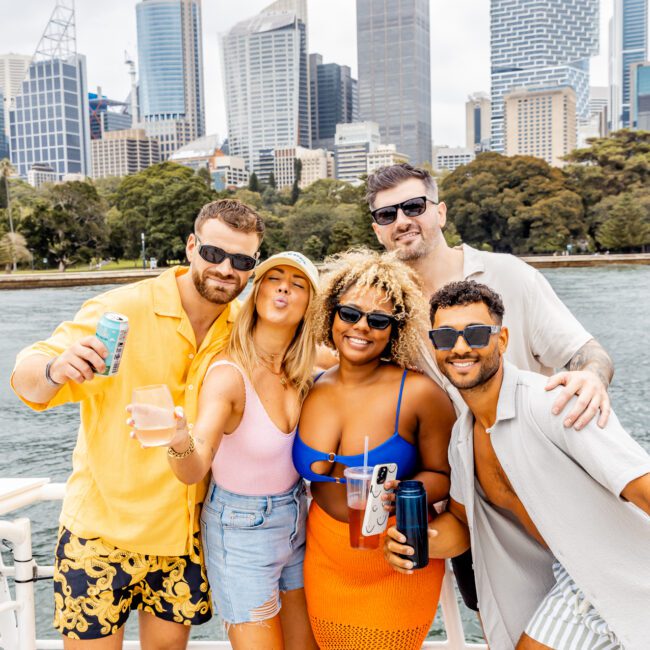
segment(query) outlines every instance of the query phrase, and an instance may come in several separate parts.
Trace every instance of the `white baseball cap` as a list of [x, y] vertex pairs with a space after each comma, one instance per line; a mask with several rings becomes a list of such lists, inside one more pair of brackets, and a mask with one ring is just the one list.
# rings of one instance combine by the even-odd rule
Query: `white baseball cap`
[[294, 251], [286, 251], [275, 254], [258, 265], [255, 270], [255, 274], [256, 278], [260, 278], [270, 269], [279, 266], [289, 266], [297, 269], [303, 272], [307, 277], [313, 286], [314, 290], [318, 289], [319, 274], [318, 270], [311, 260], [301, 253]]

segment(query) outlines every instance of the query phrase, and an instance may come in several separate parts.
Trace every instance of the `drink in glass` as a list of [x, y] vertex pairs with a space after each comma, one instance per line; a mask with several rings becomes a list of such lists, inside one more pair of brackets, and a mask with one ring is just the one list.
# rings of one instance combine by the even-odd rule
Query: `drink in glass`
[[162, 446], [168, 446], [176, 434], [176, 421], [174, 415], [174, 404], [170, 391], [166, 385], [153, 385], [134, 389], [132, 403], [132, 416], [135, 423], [135, 434], [140, 443], [145, 447]]
[[351, 547], [357, 549], [378, 549], [380, 535], [366, 536], [362, 535], [362, 527], [372, 474], [374, 467], [349, 467], [344, 470], [346, 482], [350, 543]]

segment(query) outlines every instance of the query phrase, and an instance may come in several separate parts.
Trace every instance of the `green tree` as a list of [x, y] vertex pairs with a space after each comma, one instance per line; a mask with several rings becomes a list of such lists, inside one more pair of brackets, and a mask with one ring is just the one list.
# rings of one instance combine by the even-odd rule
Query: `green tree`
[[302, 161], [298, 158], [294, 158], [294, 181], [292, 185], [291, 192], [291, 197], [290, 201], [293, 206], [299, 200], [300, 193], [300, 185], [302, 173]]
[[194, 221], [202, 206], [214, 199], [215, 193], [189, 168], [169, 161], [150, 167], [136, 174], [123, 178], [117, 192], [116, 207], [121, 217], [126, 239], [124, 243], [124, 256], [133, 259], [140, 257], [141, 233], [145, 233], [147, 254], [157, 258], [161, 264], [184, 259], [186, 238], [192, 231]]
[[273, 172], [271, 170], [269, 177], [267, 185], [274, 190], [278, 189], [277, 188], [277, 185], [275, 177]]
[[249, 176], [248, 190], [252, 192], [261, 193], [261, 185], [257, 176], [255, 172], [254, 172]]
[[596, 206], [596, 212], [600, 217], [600, 222], [596, 234], [596, 240], [601, 247], [608, 250], [627, 252], [642, 251], [650, 245], [650, 194], [637, 190], [619, 194], [614, 197], [607, 197]]
[[312, 260], [319, 261], [323, 259], [325, 249], [325, 245], [317, 235], [311, 235], [305, 240], [302, 252]]
[[[582, 202], [578, 194], [569, 189], [566, 177], [560, 169], [551, 167], [543, 160], [525, 156], [506, 157], [496, 153], [483, 153], [467, 165], [461, 166], [443, 179], [441, 186], [441, 197], [448, 205], [448, 220], [453, 222], [462, 241], [477, 247], [487, 247], [498, 252], [522, 253], [548, 251], [561, 248], [562, 235], [554, 238], [549, 235], [561, 224], [565, 239], [578, 239], [584, 237], [586, 231]], [[561, 214], [554, 213], [554, 209], [560, 210]]]
[[202, 166], [197, 170], [196, 174], [205, 184], [208, 189], [212, 189], [212, 177], [209, 170], [207, 166]]
[[[11, 197], [9, 187], [9, 177], [16, 172], [8, 159], [5, 158], [0, 161], [0, 176], [2, 179], [2, 206], [5, 210], [9, 226], [9, 233], [14, 236], [15, 232], [12, 212]], [[18, 259], [12, 258], [10, 266], [12, 270], [16, 270]], [[15, 254], [15, 248], [12, 243], [7, 249], [11, 254]]]
[[8, 273], [15, 269], [15, 264], [22, 261], [31, 262], [31, 254], [27, 247], [27, 243], [24, 236], [19, 233], [13, 233], [7, 232], [0, 239], [0, 265], [5, 265], [5, 271]]
[[72, 264], [88, 262], [105, 254], [108, 237], [108, 230], [105, 217], [106, 205], [92, 183], [75, 181], [48, 186], [43, 197], [21, 221], [21, 229], [30, 246], [39, 257], [46, 258], [56, 264], [62, 271]]

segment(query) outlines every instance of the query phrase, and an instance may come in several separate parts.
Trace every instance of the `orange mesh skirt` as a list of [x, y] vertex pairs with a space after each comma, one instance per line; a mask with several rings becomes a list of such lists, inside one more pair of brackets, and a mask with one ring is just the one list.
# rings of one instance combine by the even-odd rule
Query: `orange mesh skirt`
[[307, 543], [304, 567], [305, 592], [311, 624], [319, 648], [326, 650], [408, 650], [421, 648], [436, 612], [444, 571], [444, 561], [430, 560], [428, 567], [407, 576], [394, 571], [385, 560], [381, 546], [376, 550], [358, 550], [350, 548], [348, 525], [332, 518], [312, 501], [307, 522]]

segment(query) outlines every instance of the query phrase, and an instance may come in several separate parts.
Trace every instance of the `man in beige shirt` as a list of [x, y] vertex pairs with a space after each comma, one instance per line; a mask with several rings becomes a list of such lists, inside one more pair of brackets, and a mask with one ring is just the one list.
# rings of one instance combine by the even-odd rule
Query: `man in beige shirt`
[[[417, 271], [428, 297], [450, 282], [471, 279], [488, 285], [502, 296], [506, 309], [506, 324], [513, 334], [505, 358], [519, 368], [550, 375], [558, 368], [564, 368], [549, 379], [546, 390], [564, 386], [552, 407], [553, 414], [560, 413], [574, 395], [578, 396], [564, 420], [564, 425], [580, 430], [599, 412], [598, 425], [604, 427], [611, 411], [607, 389], [613, 375], [613, 365], [606, 351], [580, 324], [558, 297], [540, 273], [514, 256], [480, 251], [466, 245], [454, 248], [448, 246], [442, 233], [448, 208], [439, 200], [436, 182], [427, 171], [405, 163], [381, 168], [367, 179], [367, 197], [373, 218], [373, 229], [380, 243]], [[470, 608], [478, 610], [471, 565], [471, 555], [467, 554], [454, 561], [456, 577], [465, 601]], [[423, 370], [446, 388], [459, 411], [465, 408], [456, 390], [440, 373], [427, 345], [423, 342]]]

